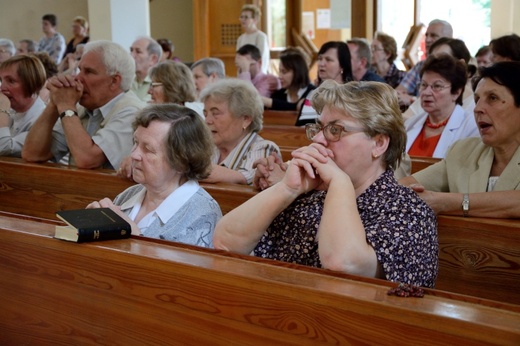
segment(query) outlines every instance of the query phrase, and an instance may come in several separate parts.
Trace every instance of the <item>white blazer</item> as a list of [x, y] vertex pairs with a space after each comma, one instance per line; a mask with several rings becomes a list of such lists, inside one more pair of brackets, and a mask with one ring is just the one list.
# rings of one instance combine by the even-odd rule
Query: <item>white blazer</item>
[[[444, 158], [449, 147], [457, 140], [470, 137], [479, 137], [479, 132], [474, 117], [473, 112], [474, 108], [464, 110], [460, 105], [456, 105], [452, 114], [442, 133], [438, 143], [433, 154], [433, 157], [438, 158]], [[418, 136], [422, 129], [428, 115], [425, 111], [410, 118], [405, 121], [405, 125], [407, 136], [406, 152], [408, 152], [410, 148]]]

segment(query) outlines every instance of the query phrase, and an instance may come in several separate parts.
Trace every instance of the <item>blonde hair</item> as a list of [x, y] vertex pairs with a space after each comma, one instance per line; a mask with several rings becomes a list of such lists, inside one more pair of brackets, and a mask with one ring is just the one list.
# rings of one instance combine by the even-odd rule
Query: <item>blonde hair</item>
[[313, 107], [320, 115], [326, 105], [356, 119], [361, 123], [365, 133], [370, 137], [381, 134], [389, 137], [390, 141], [388, 148], [383, 158], [387, 166], [395, 169], [398, 165], [404, 152], [407, 138], [402, 115], [399, 106], [397, 93], [389, 84], [377, 82], [349, 82], [345, 84], [339, 84], [333, 80], [325, 80], [316, 90], [311, 101]]
[[79, 24], [88, 32], [89, 28], [89, 24], [87, 20], [84, 17], [80, 16], [76, 16], [73, 20], [73, 22], [75, 22]]
[[248, 11], [252, 13], [252, 17], [255, 19], [259, 19], [261, 15], [261, 12], [257, 5], [250, 4], [246, 4], [242, 6], [241, 12]]

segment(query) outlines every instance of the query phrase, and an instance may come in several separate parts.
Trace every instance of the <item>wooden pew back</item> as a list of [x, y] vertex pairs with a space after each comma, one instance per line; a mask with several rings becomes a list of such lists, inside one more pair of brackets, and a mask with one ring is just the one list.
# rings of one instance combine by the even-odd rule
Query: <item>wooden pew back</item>
[[263, 125], [276, 125], [295, 126], [298, 115], [298, 112], [294, 111], [281, 111], [266, 109], [263, 113]]
[[[42, 164], [30, 164], [18, 159], [1, 157], [0, 162], [0, 211], [29, 215], [35, 217], [56, 220], [55, 212], [61, 210], [85, 208], [91, 202], [107, 197], [112, 199], [134, 183], [116, 176], [113, 170], [84, 170], [71, 167], [48, 163]], [[218, 183], [220, 184], [200, 184], [217, 200], [224, 214], [257, 193], [253, 187], [239, 185]], [[230, 193], [231, 189], [238, 193]]]
[[[518, 287], [520, 280], [520, 223], [516, 220], [504, 220], [439, 216], [439, 220], [440, 267], [437, 285], [438, 289], [516, 304], [520, 305], [520, 291]], [[56, 221], [55, 210], [84, 208], [90, 202], [106, 197], [112, 198], [132, 183], [114, 176], [113, 172], [83, 170], [49, 164], [28, 164], [18, 159], [0, 158], [0, 211], [22, 214]], [[202, 184], [205, 189], [216, 199], [225, 213], [257, 194], [252, 187], [229, 184]]]
[[361, 279], [319, 271], [287, 264], [266, 265], [266, 261], [222, 254], [215, 251], [183, 246], [168, 242], [147, 240], [141, 237], [96, 243], [78, 244], [52, 239], [54, 225], [28, 220], [16, 219], [0, 215], [0, 307], [0, 344], [72, 344], [163, 345], [167, 344], [256, 345], [376, 344], [380, 345], [413, 344], [515, 345], [520, 341], [520, 312], [518, 307], [435, 291], [431, 291], [423, 298], [402, 298], [386, 295], [391, 283], [379, 280]]
[[413, 156], [410, 157], [412, 162], [411, 172], [412, 174], [424, 169], [442, 160], [438, 158], [427, 157]]
[[277, 125], [264, 125], [262, 130], [258, 134], [265, 139], [270, 140], [277, 144], [279, 147], [284, 161], [289, 161], [292, 157], [291, 152], [298, 148], [309, 145], [311, 143], [306, 136], [305, 129], [301, 127]]

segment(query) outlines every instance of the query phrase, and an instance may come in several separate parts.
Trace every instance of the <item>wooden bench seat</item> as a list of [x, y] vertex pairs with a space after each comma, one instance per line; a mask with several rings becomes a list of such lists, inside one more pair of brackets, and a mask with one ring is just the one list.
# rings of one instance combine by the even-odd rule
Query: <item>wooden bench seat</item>
[[78, 244], [53, 239], [54, 224], [0, 215], [0, 307], [0, 345], [36, 344], [193, 345], [259, 345], [375, 344], [382, 345], [410, 344], [451, 345], [517, 345], [520, 341], [520, 307], [432, 290], [428, 291], [424, 298], [402, 298], [386, 295], [392, 284], [381, 280], [365, 279], [303, 267], [224, 253], [138, 237], [123, 240]]
[[[520, 291], [518, 287], [520, 280], [520, 222], [516, 220], [508, 220], [439, 216], [440, 269], [436, 288], [444, 290], [489, 299], [507, 302], [520, 305]], [[0, 158], [0, 211], [22, 214], [56, 221], [55, 210], [84, 208], [89, 202], [106, 197], [112, 198], [132, 183], [117, 177], [110, 171], [84, 170], [50, 164], [28, 164], [19, 159]], [[257, 194], [252, 187], [230, 184], [202, 184], [205, 189], [216, 199], [225, 213]]]

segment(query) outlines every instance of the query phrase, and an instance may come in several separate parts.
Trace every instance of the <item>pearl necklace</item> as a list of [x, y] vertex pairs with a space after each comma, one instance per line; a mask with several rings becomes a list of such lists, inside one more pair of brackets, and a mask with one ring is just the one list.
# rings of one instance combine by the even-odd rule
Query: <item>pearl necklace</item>
[[445, 120], [441, 122], [436, 124], [432, 123], [431, 122], [429, 117], [427, 117], [425, 124], [428, 127], [433, 129], [437, 129], [446, 125], [450, 118], [451, 117], [446, 118]]

